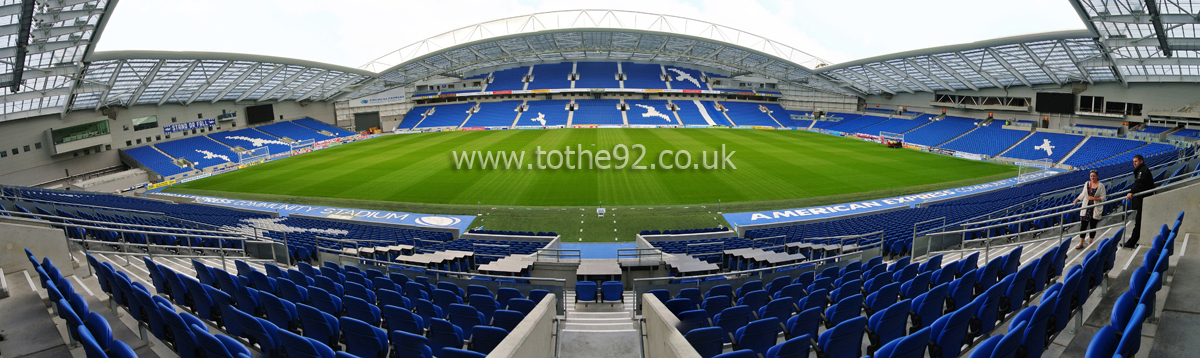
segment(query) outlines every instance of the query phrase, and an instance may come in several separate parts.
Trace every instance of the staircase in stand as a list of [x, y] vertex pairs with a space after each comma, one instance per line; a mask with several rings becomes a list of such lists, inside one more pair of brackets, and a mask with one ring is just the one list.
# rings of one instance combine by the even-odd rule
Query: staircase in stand
[[640, 326], [634, 318], [633, 305], [635, 294], [632, 290], [623, 292], [623, 302], [575, 302], [575, 293], [567, 290], [564, 294], [565, 318], [559, 328], [557, 356], [563, 357], [638, 358], [642, 357]]

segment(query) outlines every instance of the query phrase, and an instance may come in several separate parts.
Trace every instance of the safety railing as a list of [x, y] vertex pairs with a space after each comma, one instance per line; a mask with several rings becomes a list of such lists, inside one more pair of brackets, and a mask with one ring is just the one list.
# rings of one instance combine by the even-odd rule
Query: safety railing
[[543, 248], [534, 253], [534, 261], [542, 262], [544, 258], [553, 258], [553, 262], [562, 262], [564, 259], [578, 261], [582, 259], [581, 249], [561, 249]]
[[662, 261], [663, 255], [662, 251], [656, 248], [626, 248], [626, 249], [617, 249], [617, 257], [618, 261], [623, 260], [629, 260], [632, 259], [637, 261], [652, 260]]

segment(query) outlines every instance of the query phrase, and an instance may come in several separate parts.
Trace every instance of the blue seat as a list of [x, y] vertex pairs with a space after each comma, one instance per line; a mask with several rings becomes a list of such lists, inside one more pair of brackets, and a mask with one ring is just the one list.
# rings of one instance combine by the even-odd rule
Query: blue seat
[[729, 352], [718, 355], [713, 358], [755, 358], [760, 357], [756, 353], [751, 350], [739, 350], [737, 351]]
[[311, 277], [306, 275], [300, 271], [293, 269], [289, 269], [286, 273], [288, 278], [297, 286], [310, 286], [315, 285], [315, 280]]
[[[279, 286], [280, 298], [293, 303], [294, 304], [305, 304], [309, 303], [309, 295], [307, 289], [298, 285], [291, 280], [276, 280]], [[299, 273], [300, 272], [292, 270], [291, 272]]]
[[[205, 357], [218, 358], [236, 358], [240, 355], [251, 356], [251, 352], [239, 341], [231, 337], [223, 335], [211, 335], [204, 327], [193, 325], [190, 329], [194, 335], [199, 346], [203, 352]], [[332, 356], [332, 350], [329, 355]]]
[[817, 333], [820, 327], [822, 316], [822, 309], [818, 307], [814, 307], [804, 311], [788, 319], [786, 326], [789, 335], [794, 337], [796, 336], [807, 335], [811, 337], [818, 337]]
[[676, 295], [676, 299], [684, 298], [688, 299], [692, 301], [694, 307], [700, 307], [704, 300], [703, 296], [698, 288], [684, 288], [679, 291]]
[[311, 338], [303, 337], [286, 331], [279, 332], [281, 345], [288, 358], [334, 358], [334, 351], [322, 342]]
[[1143, 322], [1149, 312], [1146, 306], [1140, 304], [1134, 311], [1131, 322], [1123, 331], [1119, 331], [1111, 326], [1104, 326], [1095, 334], [1086, 351], [1086, 358], [1103, 357], [1133, 357], [1140, 349], [1141, 333]]
[[326, 276], [318, 276], [314, 278], [315, 284], [316, 282], [316, 287], [320, 288], [333, 295], [340, 297], [344, 296], [344, 285], [336, 282]]
[[441, 357], [441, 352], [443, 348], [461, 348], [464, 340], [462, 329], [445, 320], [434, 318], [431, 323], [428, 335], [430, 346], [435, 356]]
[[725, 333], [724, 342], [728, 343], [732, 342], [732, 335], [737, 329], [746, 325], [751, 321], [751, 312], [748, 306], [735, 306], [727, 308], [713, 318], [713, 324], [723, 329]]
[[378, 326], [381, 321], [381, 313], [379, 307], [373, 304], [353, 296], [343, 296], [346, 312], [346, 316], [362, 321], [373, 326]]
[[753, 291], [762, 290], [764, 286], [762, 281], [758, 280], [753, 280], [742, 284], [735, 292], [736, 297], [740, 299], [746, 294]]
[[841, 283], [838, 287], [829, 293], [829, 302], [832, 304], [843, 300], [854, 295], [861, 295], [863, 280], [852, 280], [850, 281]]
[[734, 336], [738, 346], [743, 348], [750, 349], [765, 356], [768, 350], [775, 345], [776, 338], [780, 331], [780, 322], [775, 316], [753, 321], [743, 327], [736, 330]]
[[761, 308], [756, 312], [759, 318], [776, 317], [780, 323], [786, 322], [794, 312], [794, 304], [788, 300], [773, 300]]
[[297, 312], [304, 337], [310, 338], [326, 344], [329, 348], [337, 348], [341, 330], [340, 323], [337, 318], [329, 314], [307, 305], [300, 304], [296, 306]]
[[924, 294], [917, 296], [912, 302], [912, 309], [910, 313], [910, 320], [913, 321], [909, 332], [914, 332], [930, 325], [942, 316], [945, 297], [949, 284], [940, 284]]
[[263, 318], [242, 316], [238, 320], [242, 330], [243, 336], [258, 344], [264, 355], [268, 357], [274, 357], [278, 355], [281, 347], [278, 332], [278, 328], [273, 324]]
[[73, 328], [68, 328], [72, 335], [78, 337], [83, 347], [87, 358], [107, 358], [107, 356], [94, 338], [84, 326], [78, 326]]
[[912, 300], [906, 299], [877, 312], [869, 318], [867, 325], [866, 331], [870, 344], [868, 347], [868, 354], [873, 354], [882, 347], [905, 335], [905, 331], [908, 314], [911, 308]]
[[731, 298], [735, 297], [734, 295], [734, 291], [731, 285], [725, 284], [714, 286], [704, 293], [704, 298], [707, 298], [715, 296], [726, 296]]
[[501, 328], [482, 325], [475, 327], [472, 336], [470, 350], [484, 354], [488, 354], [503, 341], [509, 332]]
[[471, 339], [473, 330], [477, 326], [481, 326], [486, 324], [483, 314], [479, 312], [470, 306], [461, 304], [451, 304], [448, 310], [449, 321], [456, 326], [462, 329], [463, 339]]
[[[1047, 336], [1047, 327], [1049, 319], [1053, 312], [1053, 304], [1044, 304], [1046, 305], [1035, 306], [1031, 305], [1020, 312], [1013, 318], [1010, 327], [1010, 332], [1015, 324], [1019, 322], [1027, 322], [1026, 330], [1023, 333], [1021, 346], [1025, 348], [1027, 357], [1034, 358], [1039, 358], [1042, 354], [1046, 346]], [[1053, 303], [1057, 298], [1057, 294], [1051, 294], [1051, 296], [1043, 299]]]
[[864, 304], [864, 309], [868, 316], [872, 315], [876, 312], [886, 308], [897, 302], [901, 285], [900, 283], [891, 283], [869, 294], [866, 298]]
[[[1012, 280], [1009, 282], [1008, 287], [1004, 288], [1005, 292], [1000, 300], [999, 307], [999, 312], [1001, 316], [1006, 316], [1011, 313], [1014, 313], [1021, 308], [1025, 301], [1025, 290], [1028, 284], [1029, 279], [1035, 268], [1032, 264], [1021, 268], [1012, 276]], [[1002, 286], [1004, 281], [1010, 280], [1008, 276], [1000, 282]]]
[[435, 289], [433, 292], [431, 301], [444, 312], [447, 312], [450, 305], [453, 304], [462, 304], [463, 302], [460, 296], [451, 291], [443, 289]]
[[384, 358], [388, 352], [388, 340], [387, 333], [382, 329], [373, 326], [365, 322], [349, 317], [341, 317], [339, 320], [346, 343], [346, 352], [360, 357], [371, 358]]
[[923, 263], [919, 264], [919, 269], [918, 271], [922, 273], [931, 272], [941, 268], [942, 261], [944, 256], [940, 254], [930, 258]]
[[956, 277], [958, 267], [960, 263], [959, 261], [955, 261], [946, 264], [940, 269], [934, 271], [931, 278], [931, 285], [939, 285], [953, 281]]
[[442, 355], [438, 358], [484, 358], [488, 355], [472, 351], [455, 348], [443, 348]]
[[831, 328], [845, 321], [855, 317], [861, 316], [864, 298], [860, 293], [846, 298], [831, 306], [825, 311], [825, 321], [826, 328]]
[[[943, 316], [933, 323], [930, 332], [930, 341], [934, 343], [929, 346], [929, 353], [931, 358], [950, 357], [958, 357], [966, 338], [970, 320], [975, 312], [975, 307], [970, 303], [965, 303], [958, 309]], [[963, 277], [968, 277], [972, 273], [968, 271]]]
[[725, 335], [724, 331], [719, 327], [711, 327], [692, 330], [683, 336], [692, 346], [702, 358], [710, 358], [719, 355], [722, 351], [722, 339]]
[[510, 300], [506, 309], [520, 312], [525, 315], [530, 314], [537, 304], [531, 300], [527, 299], [519, 298], [515, 298]]
[[591, 281], [578, 281], [575, 286], [575, 302], [583, 301], [588, 302], [594, 302], [598, 301], [597, 293], [598, 287], [596, 283]]
[[520, 291], [516, 289], [508, 287], [502, 287], [497, 290], [496, 300], [500, 307], [508, 307], [508, 300], [515, 299], [524, 298]]
[[1146, 305], [1146, 309], [1149, 315], [1153, 315], [1155, 305], [1156, 293], [1161, 287], [1161, 274], [1157, 272], [1152, 272], [1147, 282], [1146, 286], [1139, 297], [1139, 305]]
[[[219, 284], [219, 290], [236, 299], [237, 293], [241, 290], [242, 286], [237, 278], [220, 269], [213, 269], [214, 276]], [[161, 290], [159, 293], [163, 293]]]
[[898, 338], [884, 345], [872, 354], [874, 358], [924, 358], [926, 349], [930, 336], [930, 328], [926, 327], [912, 334]]
[[1045, 260], [1038, 258], [1028, 264], [1034, 268], [1027, 282], [1025, 292], [1024, 300], [1029, 301], [1038, 293], [1044, 290], [1047, 279], [1047, 274], [1051, 261]]
[[[785, 287], [791, 284], [791, 280], [792, 280], [790, 276], [780, 276], [775, 278], [769, 283], [765, 286], [764, 290], [768, 291], [768, 295], [774, 297], [775, 294], [779, 292]], [[669, 291], [663, 290], [666, 294], [669, 299]], [[650, 292], [657, 291], [658, 290], [653, 290]]]
[[705, 311], [701, 310], [691, 310], [689, 311], [685, 311], [676, 316], [680, 322], [677, 327], [676, 327], [681, 334], [685, 334], [695, 329], [710, 327], [711, 323]]
[[997, 257], [987, 263], [982, 270], [977, 270], [975, 282], [975, 292], [981, 294], [989, 289], [1000, 279], [999, 274], [1003, 264], [1003, 257]]
[[383, 327], [388, 331], [398, 330], [414, 334], [423, 335], [425, 324], [421, 317], [408, 310], [395, 306], [388, 305], [381, 308], [381, 313], [383, 321]]
[[745, 293], [745, 295], [738, 299], [737, 304], [748, 306], [753, 312], [757, 312], [767, 304], [770, 300], [765, 290], [758, 290]]
[[345, 295], [343, 298], [347, 296], [359, 298], [371, 304], [375, 304], [377, 302], [375, 293], [359, 283], [353, 282], [347, 282], [344, 287], [345, 291]]
[[1117, 332], [1123, 332], [1130, 322], [1133, 314], [1138, 305], [1138, 294], [1131, 291], [1127, 291], [1118, 298], [1113, 307], [1111, 317], [1111, 324]]
[[944, 312], [948, 313], [956, 310], [960, 307], [964, 306], [970, 302], [974, 297], [976, 278], [978, 277], [977, 270], [967, 271], [962, 277], [951, 282], [949, 288], [945, 302], [946, 307]]
[[404, 292], [405, 296], [409, 298], [412, 302], [418, 299], [430, 299], [430, 293], [426, 291], [427, 287], [417, 282], [413, 281], [409, 281], [403, 284]]
[[826, 356], [830, 358], [855, 358], [861, 356], [861, 351], [860, 347], [867, 321], [865, 317], [860, 316], [843, 322], [832, 328], [820, 334], [816, 347], [818, 352], [818, 356]]
[[493, 313], [493, 317], [491, 323], [492, 326], [504, 329], [510, 332], [523, 320], [525, 315], [517, 311], [503, 310], [498, 310]]
[[265, 309], [268, 320], [280, 328], [290, 331], [298, 331], [299, 325], [299, 320], [295, 305], [292, 303], [281, 299], [269, 293], [260, 292], [259, 297], [262, 302]]
[[1005, 335], [994, 336], [979, 343], [972, 351], [969, 358], [989, 358], [993, 357], [1002, 358], [1011, 358], [1016, 357], [1020, 344], [1026, 322], [1022, 322], [1015, 326], [1012, 331]]
[[458, 296], [461, 297], [465, 296], [465, 292], [459, 287], [455, 283], [447, 282], [443, 281], [436, 284], [436, 288], [446, 290], [454, 293]]
[[106, 351], [111, 348], [113, 341], [113, 333], [106, 319], [98, 313], [94, 312], [89, 312], [86, 317], [84, 325], [92, 337], [102, 350]]
[[806, 288], [806, 292], [809, 292], [810, 296], [814, 293], [819, 290], [831, 290], [835, 279], [824, 277], [817, 279], [811, 284]]
[[821, 308], [822, 310], [826, 307], [828, 298], [828, 289], [819, 289], [808, 293], [810, 294], [797, 301], [798, 309], [802, 311], [811, 308]]
[[397, 291], [386, 289], [381, 289], [376, 291], [376, 296], [378, 299], [378, 305], [383, 306], [390, 305], [412, 310], [413, 306], [410, 300]]
[[252, 288], [244, 287], [238, 291], [236, 298], [237, 303], [237, 308], [242, 311], [253, 316], [262, 316], [266, 314], [262, 306], [260, 298], [258, 296], [258, 291]]
[[[156, 338], [163, 339], [163, 334], [164, 322], [157, 308], [157, 302], [163, 302], [169, 304], [171, 303], [161, 296], [152, 295], [144, 289], [134, 289], [134, 298], [138, 301], [139, 313], [135, 318], [142, 322], [146, 322], [149, 326], [151, 332]], [[156, 297], [159, 301], [155, 301]]]
[[263, 273], [258, 271], [252, 271], [249, 275], [254, 288], [257, 290], [274, 294], [278, 294], [278, 286], [275, 279], [267, 276]]
[[999, 317], [998, 312], [999, 301], [1003, 287], [993, 285], [973, 301], [975, 309], [974, 315], [971, 319], [967, 335], [969, 339], [973, 339], [982, 335], [986, 335], [994, 329]]
[[700, 307], [708, 313], [710, 319], [714, 317], [722, 311], [732, 306], [731, 300], [729, 296], [720, 295], [722, 296], [715, 296], [707, 297], [704, 302]]
[[312, 305], [314, 307], [324, 312], [333, 316], [338, 317], [343, 314], [343, 303], [340, 297], [331, 294], [323, 289], [316, 287], [309, 287], [308, 289]]
[[173, 308], [160, 305], [159, 310], [166, 324], [164, 330], [165, 341], [179, 354], [181, 358], [195, 357], [199, 355], [199, 346], [193, 333], [190, 327], [178, 313], [174, 312]]
[[908, 281], [915, 277], [919, 273], [919, 264], [910, 264], [893, 274], [892, 279], [895, 282], [903, 282]]
[[393, 352], [399, 357], [410, 357], [433, 358], [434, 356], [431, 348], [429, 347], [427, 338], [421, 335], [402, 331], [393, 330], [389, 335], [391, 344], [393, 348]]
[[487, 287], [479, 285], [468, 285], [466, 289], [466, 293], [469, 303], [469, 297], [473, 295], [483, 295], [493, 299], [494, 300], [495, 296]]
[[674, 315], [678, 316], [680, 313], [697, 309], [692, 303], [691, 299], [683, 298], [677, 298], [664, 302], [664, 304]]
[[773, 297], [775, 299], [780, 299], [784, 297], [790, 297], [793, 304], [797, 304], [801, 298], [807, 296], [805, 291], [806, 286], [799, 284], [794, 284], [794, 283], [785, 286], [779, 291], [774, 294]]
[[782, 343], [773, 346], [769, 348], [764, 358], [808, 358], [811, 338], [807, 335], [803, 335], [789, 339]]
[[619, 281], [607, 281], [602, 283], [600, 287], [602, 294], [602, 302], [613, 301], [617, 301], [624, 302], [623, 295], [623, 284]]

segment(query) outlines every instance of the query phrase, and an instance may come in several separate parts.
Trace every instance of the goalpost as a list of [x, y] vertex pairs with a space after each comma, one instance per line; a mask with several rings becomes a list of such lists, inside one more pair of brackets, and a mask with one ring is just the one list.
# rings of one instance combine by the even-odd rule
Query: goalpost
[[888, 146], [898, 148], [903, 146], [904, 142], [904, 133], [880, 132], [879, 138], [879, 142]]
[[1027, 175], [1053, 167], [1053, 162], [1048, 158], [1046, 159], [1040, 159], [1032, 162], [1022, 161], [1018, 161], [1014, 163], [1018, 166], [1018, 170], [1017, 183], [1022, 183], [1027, 181], [1026, 178]]
[[269, 148], [267, 147], [259, 147], [261, 148], [250, 149], [238, 152], [240, 166], [260, 161], [264, 161], [270, 157]]

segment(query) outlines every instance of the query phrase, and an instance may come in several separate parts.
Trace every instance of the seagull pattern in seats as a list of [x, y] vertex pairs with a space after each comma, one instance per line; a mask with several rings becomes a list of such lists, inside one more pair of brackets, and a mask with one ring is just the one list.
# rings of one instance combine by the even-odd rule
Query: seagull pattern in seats
[[657, 111], [654, 107], [646, 105], [640, 104], [636, 104], [634, 105], [643, 108], [647, 110], [647, 112], [642, 114], [642, 117], [658, 117], [663, 119], [666, 121], [670, 122], [670, 118], [666, 115]]
[[226, 139], [238, 140], [242, 140], [251, 142], [253, 147], [260, 147], [266, 144], [270, 144], [289, 145], [281, 141], [276, 140], [272, 140], [257, 138], [253, 138], [242, 136], [225, 136]]
[[209, 159], [220, 158], [227, 162], [231, 162], [231, 160], [225, 155], [216, 154], [205, 150], [198, 150], [197, 148], [196, 152], [200, 153], [205, 155], [204, 159]]
[[675, 68], [669, 68], [666, 70], [674, 72], [678, 75], [675, 78], [676, 81], [688, 81], [694, 84], [698, 88], [702, 88], [698, 80], [688, 73], [687, 73]]
[[1044, 150], [1047, 154], [1047, 156], [1052, 156], [1053, 154], [1053, 149], [1056, 147], [1051, 145], [1051, 141], [1048, 139], [1043, 139], [1043, 144], [1034, 147], [1035, 150]]
[[538, 112], [538, 117], [534, 118], [531, 118], [532, 121], [539, 122], [542, 126], [546, 126], [545, 125], [546, 120], [544, 114], [540, 112]]

